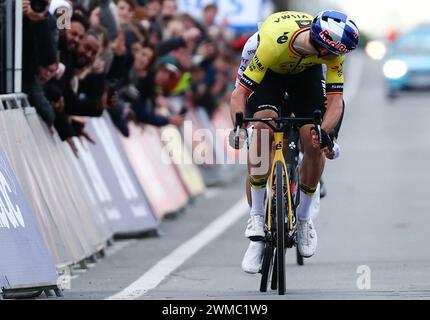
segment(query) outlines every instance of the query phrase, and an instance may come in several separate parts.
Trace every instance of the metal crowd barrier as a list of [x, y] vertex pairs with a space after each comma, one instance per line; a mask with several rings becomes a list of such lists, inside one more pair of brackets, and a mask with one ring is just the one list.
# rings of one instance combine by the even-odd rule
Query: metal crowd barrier
[[[219, 183], [234, 177], [235, 166], [208, 164], [195, 165], [192, 154], [197, 146], [192, 136], [186, 136], [174, 126], [167, 126], [161, 129], [129, 123], [130, 137], [125, 138], [116, 130], [107, 114], [99, 118], [86, 119], [86, 128], [98, 144], [94, 145], [74, 139], [79, 151], [79, 160], [72, 154], [70, 147], [59, 139], [58, 135], [49, 130], [29, 104], [25, 93], [14, 94], [0, 95], [0, 191], [5, 199], [12, 199], [2, 206], [0, 196], [0, 255], [7, 257], [0, 260], [0, 283], [3, 294], [25, 291], [36, 288], [36, 293], [40, 293], [40, 289], [56, 289], [57, 274], [55, 267], [61, 272], [77, 264], [85, 268], [85, 261], [104, 250], [113, 237], [136, 237], [156, 231], [160, 220], [166, 215], [183, 210], [190, 201], [204, 192], [207, 185]], [[192, 120], [193, 128], [191, 133], [200, 129], [209, 129], [214, 136], [216, 128], [229, 128], [228, 111], [224, 108], [211, 120], [202, 108], [188, 112], [188, 119]], [[224, 136], [220, 141], [206, 142], [207, 146], [222, 163], [237, 156], [227, 145]], [[18, 224], [24, 219], [25, 229]]]

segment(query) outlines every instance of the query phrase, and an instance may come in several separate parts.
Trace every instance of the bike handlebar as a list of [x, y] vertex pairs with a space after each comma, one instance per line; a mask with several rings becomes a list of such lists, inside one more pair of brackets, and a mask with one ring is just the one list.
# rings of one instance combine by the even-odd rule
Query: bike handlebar
[[[321, 126], [322, 120], [322, 114], [320, 110], [316, 110], [313, 117], [306, 118], [286, 117], [278, 117], [256, 118], [245, 118], [242, 113], [236, 113], [235, 118], [235, 125], [236, 129], [235, 140], [235, 147], [238, 148], [239, 144], [239, 131], [243, 124], [253, 122], [261, 122], [266, 124], [274, 130], [283, 130], [289, 126], [296, 125], [301, 126], [307, 124], [314, 124], [318, 135], [319, 143], [322, 144]], [[271, 122], [275, 122], [277, 125], [277, 127], [273, 126]]]

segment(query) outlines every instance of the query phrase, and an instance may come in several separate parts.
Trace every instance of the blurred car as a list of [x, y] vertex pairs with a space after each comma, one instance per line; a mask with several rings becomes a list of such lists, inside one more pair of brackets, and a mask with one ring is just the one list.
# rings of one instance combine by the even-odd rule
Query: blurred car
[[387, 95], [390, 99], [396, 97], [401, 90], [414, 89], [426, 89], [430, 90], [430, 26], [424, 26], [408, 32], [400, 36], [392, 45], [387, 53], [383, 67], [383, 72], [386, 80], [387, 88]]

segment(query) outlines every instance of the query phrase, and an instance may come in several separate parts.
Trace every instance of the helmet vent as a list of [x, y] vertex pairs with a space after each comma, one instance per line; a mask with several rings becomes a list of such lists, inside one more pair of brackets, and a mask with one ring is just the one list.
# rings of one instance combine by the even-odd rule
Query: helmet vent
[[346, 35], [349, 39], [355, 43], [356, 41], [356, 40], [352, 34], [348, 32], [347, 31]]
[[353, 22], [355, 21], [349, 20], [350, 24], [351, 23], [358, 29], [357, 25]]

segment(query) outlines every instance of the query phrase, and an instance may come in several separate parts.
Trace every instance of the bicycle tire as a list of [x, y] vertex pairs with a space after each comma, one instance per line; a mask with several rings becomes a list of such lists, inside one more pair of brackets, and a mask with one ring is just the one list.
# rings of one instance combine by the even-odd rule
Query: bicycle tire
[[304, 259], [302, 255], [301, 255], [299, 251], [298, 246], [296, 246], [296, 261], [298, 265], [303, 266], [304, 264]]
[[[287, 135], [289, 141], [293, 147], [288, 150], [285, 157], [286, 159], [290, 182], [288, 182], [294, 186], [294, 193], [291, 194], [293, 201], [293, 210], [294, 218], [297, 224], [296, 209], [300, 202], [300, 191], [299, 193], [300, 177], [299, 152], [300, 148], [300, 136], [298, 131], [289, 131]], [[303, 256], [299, 252], [297, 244], [297, 240], [295, 238], [296, 254], [296, 263], [301, 266], [305, 265]], [[288, 227], [287, 223], [287, 233], [289, 233]], [[289, 190], [292, 190], [291, 185]]]
[[267, 290], [268, 280], [270, 272], [270, 270], [273, 266], [273, 255], [274, 247], [270, 244], [266, 244], [264, 251], [261, 272], [262, 273], [260, 287], [260, 292], [266, 292]]
[[[271, 285], [271, 290], [277, 290], [278, 286], [277, 279], [277, 269], [278, 271], [277, 264], [277, 256], [278, 255], [274, 254], [274, 258], [272, 274]], [[276, 252], [276, 247], [275, 250]]]
[[276, 176], [276, 247], [277, 269], [278, 291], [278, 295], [284, 295], [286, 287], [285, 260], [285, 213], [284, 206], [285, 202], [284, 191], [284, 178], [283, 174], [284, 170], [283, 165], [281, 161], [277, 161], [275, 170]]

